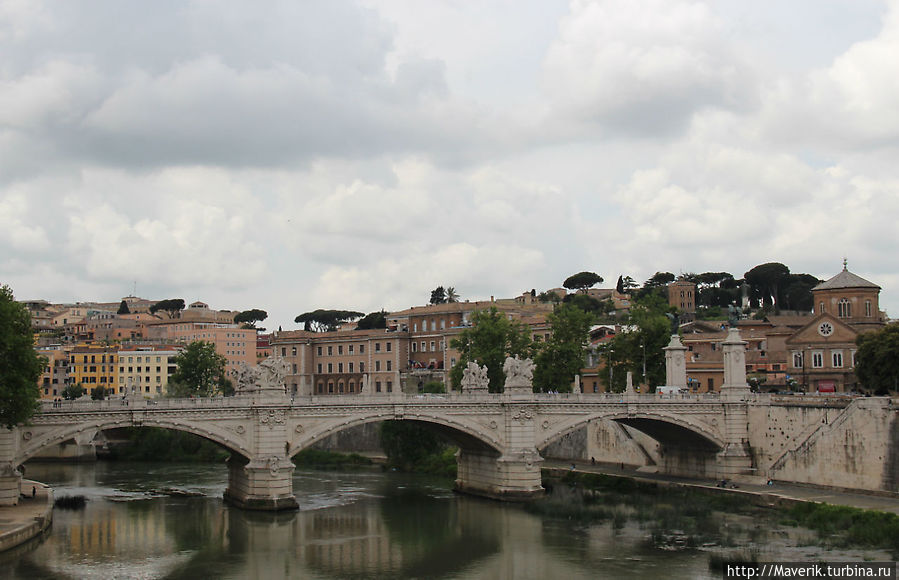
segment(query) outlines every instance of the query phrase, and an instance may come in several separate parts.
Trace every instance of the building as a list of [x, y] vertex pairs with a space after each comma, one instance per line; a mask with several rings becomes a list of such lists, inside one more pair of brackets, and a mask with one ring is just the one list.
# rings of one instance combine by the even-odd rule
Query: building
[[166, 393], [169, 379], [177, 369], [174, 359], [181, 349], [170, 346], [137, 346], [139, 347], [122, 348], [118, 353], [118, 375], [117, 390], [118, 394], [133, 393], [139, 393], [145, 397], [154, 398]]
[[676, 307], [680, 311], [682, 320], [694, 320], [696, 309], [696, 284], [682, 279], [680, 279], [668, 284], [667, 288], [669, 305]]
[[409, 332], [373, 328], [373, 330], [346, 330], [318, 333], [306, 331], [291, 331], [275, 333], [272, 343], [273, 354], [283, 357], [292, 370], [285, 378], [288, 389], [292, 394], [307, 395], [350, 395], [365, 392], [372, 395], [387, 394], [400, 390], [400, 370], [407, 363], [409, 355]]
[[849, 271], [845, 260], [843, 270], [835, 276], [811, 289], [815, 306], [815, 316], [785, 341], [789, 354], [788, 369], [792, 379], [805, 391], [815, 392], [846, 392], [859, 390], [865, 385], [859, 385], [854, 371], [857, 335], [879, 329], [885, 324], [885, 316], [879, 309], [879, 286]]
[[155, 321], [147, 325], [145, 331], [147, 338], [166, 344], [186, 344], [196, 341], [204, 341], [214, 343], [217, 353], [222, 355], [227, 359], [226, 370], [231, 376], [235, 376], [241, 365], [253, 366], [257, 363], [256, 331], [252, 329], [244, 329], [233, 323], [208, 321], [209, 322], [192, 321], [179, 318]]
[[57, 344], [50, 346], [36, 349], [38, 355], [44, 357], [47, 362], [39, 379], [39, 385], [41, 389], [41, 398], [51, 400], [62, 397], [63, 391], [68, 383], [69, 376], [68, 372], [69, 362], [69, 354], [62, 347], [62, 345]]
[[116, 390], [118, 383], [118, 346], [106, 346], [90, 344], [75, 346], [68, 355], [68, 372], [70, 384], [81, 385], [85, 390], [87, 394], [92, 394], [97, 387], [111, 389], [113, 393], [122, 392]]

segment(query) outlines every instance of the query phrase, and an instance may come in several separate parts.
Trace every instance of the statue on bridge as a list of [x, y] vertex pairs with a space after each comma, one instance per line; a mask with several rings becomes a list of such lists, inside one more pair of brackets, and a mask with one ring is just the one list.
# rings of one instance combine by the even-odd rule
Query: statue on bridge
[[463, 393], [488, 393], [489, 379], [486, 366], [479, 366], [476, 362], [470, 361], [463, 370], [463, 376], [461, 385]]
[[517, 357], [507, 357], [503, 367], [503, 370], [506, 376], [504, 387], [506, 393], [516, 392], [521, 393], [533, 393], [533, 371], [535, 366], [532, 360], [528, 358], [521, 359]]
[[284, 379], [291, 369], [289, 364], [282, 358], [278, 356], [271, 356], [254, 367], [241, 363], [237, 376], [237, 385], [236, 390], [238, 394], [259, 392], [286, 393], [286, 385]]

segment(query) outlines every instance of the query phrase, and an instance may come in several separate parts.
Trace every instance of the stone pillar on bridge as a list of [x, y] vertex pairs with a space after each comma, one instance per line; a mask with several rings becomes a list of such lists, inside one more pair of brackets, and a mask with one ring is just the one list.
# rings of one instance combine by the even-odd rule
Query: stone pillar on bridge
[[288, 455], [287, 409], [290, 403], [284, 378], [290, 369], [280, 357], [270, 357], [253, 369], [244, 368], [238, 383], [238, 392], [251, 402], [252, 412], [245, 425], [241, 425], [250, 443], [250, 452], [246, 456], [233, 452], [228, 461], [229, 481], [223, 497], [226, 501], [242, 508], [269, 511], [296, 509], [298, 505], [292, 491], [292, 474], [295, 467]]
[[686, 352], [688, 349], [682, 343], [679, 335], [672, 335], [668, 346], [664, 347], [666, 363], [666, 386], [687, 389], [686, 372]]
[[531, 360], [508, 357], [504, 365], [506, 377], [503, 396], [505, 411], [502, 418], [503, 424], [494, 427], [503, 430], [506, 444], [502, 452], [488, 449], [460, 449], [457, 459], [458, 469], [456, 488], [460, 491], [502, 500], [518, 500], [531, 498], [542, 494], [541, 467], [543, 460], [535, 446], [536, 436], [536, 411], [533, 405], [533, 387], [532, 380], [534, 364]]
[[18, 505], [22, 476], [14, 462], [15, 453], [15, 439], [18, 429], [11, 430], [0, 426], [0, 506], [9, 506]]
[[727, 478], [752, 475], [752, 458], [749, 451], [748, 410], [747, 400], [750, 390], [746, 380], [746, 361], [745, 350], [747, 342], [743, 341], [737, 328], [731, 327], [725, 340], [722, 344], [724, 372], [724, 381], [721, 388], [721, 398], [725, 406], [724, 431], [726, 446], [718, 455], [722, 477]]

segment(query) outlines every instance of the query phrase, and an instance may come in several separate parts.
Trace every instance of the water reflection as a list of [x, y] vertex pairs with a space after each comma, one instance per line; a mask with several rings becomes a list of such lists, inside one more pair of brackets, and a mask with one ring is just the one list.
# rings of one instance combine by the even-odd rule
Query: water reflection
[[[247, 512], [223, 505], [221, 498], [226, 473], [220, 466], [175, 466], [136, 464], [100, 464], [76, 466], [30, 466], [29, 476], [54, 484], [58, 495], [83, 493], [90, 499], [84, 511], [56, 510], [51, 535], [34, 550], [10, 556], [11, 578], [168, 578], [172, 579], [221, 578], [545, 578], [549, 577], [594, 578], [601, 569], [606, 577], [643, 577], [664, 572], [667, 577], [709, 577], [705, 557], [694, 554], [662, 555], [646, 547], [645, 533], [637, 528], [606, 525], [581, 526], [531, 515], [517, 506], [452, 494], [449, 482], [384, 473], [298, 473], [294, 485], [302, 510], [285, 513]], [[211, 494], [203, 497], [160, 497], [159, 489], [174, 488]]]

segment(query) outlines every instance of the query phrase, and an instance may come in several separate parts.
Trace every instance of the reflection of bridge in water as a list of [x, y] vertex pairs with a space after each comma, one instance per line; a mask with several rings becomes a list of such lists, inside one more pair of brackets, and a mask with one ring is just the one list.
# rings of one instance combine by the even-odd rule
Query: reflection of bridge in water
[[[886, 404], [874, 401], [835, 405], [826, 401], [790, 411], [794, 406], [751, 395], [745, 381], [745, 344], [736, 337], [725, 342], [725, 382], [720, 395], [685, 395], [672, 398], [631, 394], [535, 394], [523, 388], [496, 394], [405, 395], [401, 394], [288, 398], [283, 389], [224, 398], [45, 403], [30, 425], [0, 432], [0, 503], [14, 503], [18, 498], [18, 466], [45, 448], [73, 439], [85, 445], [100, 431], [113, 428], [151, 426], [190, 432], [220, 444], [231, 452], [226, 500], [249, 509], [275, 510], [296, 508], [291, 481], [294, 454], [339, 431], [362, 424], [390, 420], [412, 421], [428, 426], [459, 445], [457, 490], [499, 499], [522, 499], [541, 494], [541, 450], [557, 439], [594, 422], [612, 421], [638, 430], [659, 442], [662, 453], [658, 471], [681, 475], [735, 479], [752, 475], [767, 477], [778, 470], [795, 480], [803, 473], [826, 484], [813, 469], [826, 469], [839, 477], [844, 470], [843, 487], [874, 488], [893, 485], [884, 475], [883, 465], [899, 457], [898, 451], [889, 449], [889, 428], [878, 428], [873, 440], [859, 438], [858, 443], [867, 453], [880, 451], [880, 463], [865, 467], [866, 458], [853, 459], [850, 467], [830, 461], [829, 445], [844, 445], [844, 431], [859, 422], [892, 420]], [[683, 384], [683, 347], [674, 339], [668, 350], [670, 384]], [[862, 406], [873, 416], [855, 412]], [[855, 453], [842, 448], [842, 457]]]

